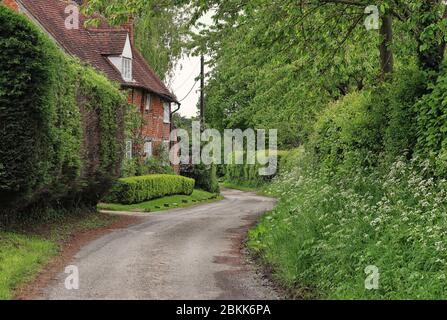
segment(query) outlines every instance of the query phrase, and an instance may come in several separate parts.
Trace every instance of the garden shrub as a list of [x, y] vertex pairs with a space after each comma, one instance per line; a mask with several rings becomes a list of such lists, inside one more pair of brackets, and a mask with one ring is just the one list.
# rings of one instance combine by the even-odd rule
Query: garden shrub
[[135, 204], [170, 195], [191, 195], [194, 190], [195, 182], [193, 179], [176, 175], [151, 175], [147, 176], [133, 177], [119, 179], [114, 185], [110, 193], [106, 198], [105, 201], [114, 203], [127, 204]]
[[18, 14], [0, 5], [0, 89], [0, 135], [2, 139], [0, 147], [0, 200], [2, 204], [1, 213], [12, 213], [34, 204], [43, 203], [62, 205], [71, 203], [94, 202], [104, 190], [118, 171], [122, 152], [120, 130], [124, 99], [116, 86], [112, 84], [103, 76], [64, 54], [51, 40], [23, 15]]
[[199, 164], [197, 165], [189, 165], [181, 167], [181, 175], [194, 179], [196, 182], [196, 188], [197, 188], [213, 193], [220, 193], [220, 189], [218, 180], [217, 175], [217, 167], [214, 163], [208, 166], [204, 164]]
[[175, 174], [174, 170], [170, 163], [169, 155], [169, 151], [165, 144], [161, 143], [154, 148], [154, 154], [150, 157], [144, 160], [144, 161], [139, 167], [137, 171], [138, 176], [144, 175], [157, 174]]

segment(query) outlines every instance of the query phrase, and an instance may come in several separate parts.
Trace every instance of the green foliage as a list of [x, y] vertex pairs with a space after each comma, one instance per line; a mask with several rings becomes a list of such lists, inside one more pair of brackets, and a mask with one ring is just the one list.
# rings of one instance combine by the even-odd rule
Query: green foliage
[[175, 174], [174, 170], [171, 165], [166, 165], [166, 163], [162, 161], [160, 161], [160, 159], [156, 157], [150, 157], [144, 161], [144, 163], [139, 172], [140, 175], [159, 174]]
[[112, 203], [129, 204], [135, 204], [169, 195], [191, 195], [194, 189], [195, 181], [189, 178], [173, 175], [150, 175], [147, 176], [124, 178], [118, 180], [113, 187], [110, 193], [105, 200]]
[[174, 170], [170, 163], [169, 154], [169, 150], [165, 144], [162, 143], [157, 145], [154, 149], [154, 155], [146, 159], [143, 164], [140, 168], [138, 174], [139, 175], [162, 174], [175, 174]]
[[[5, 35], [0, 38], [0, 128], [2, 139], [0, 150], [0, 198], [3, 205], [1, 212], [10, 213], [31, 205], [79, 203], [85, 201], [94, 203], [109, 183], [107, 181], [117, 173], [114, 167], [120, 160], [122, 147], [119, 142], [120, 111], [124, 100], [117, 87], [91, 69], [66, 56], [50, 39], [39, 30], [24, 15], [19, 15], [0, 5], [0, 34]], [[97, 139], [90, 139], [93, 131], [98, 133]]]
[[377, 163], [377, 155], [381, 152], [383, 144], [382, 141], [383, 124], [385, 124], [383, 114], [374, 110], [375, 106], [370, 93], [365, 91], [350, 94], [338, 101], [329, 105], [317, 120], [315, 126], [315, 130], [311, 139], [311, 146], [318, 162], [319, 161], [329, 170], [336, 170], [339, 165], [344, 164], [350, 168], [357, 166], [371, 166]]
[[140, 12], [135, 22], [135, 41], [136, 45], [145, 58], [161, 79], [172, 76], [177, 61], [181, 56], [184, 46], [184, 36], [186, 32], [186, 21], [183, 16], [184, 10], [175, 7], [173, 0], [153, 0], [147, 2]]
[[118, 140], [118, 132], [123, 129], [125, 99], [123, 95], [119, 90], [119, 85], [111, 83], [108, 79], [91, 68], [83, 68], [79, 70], [80, 74], [79, 91], [86, 101], [84, 106], [87, 112], [92, 111], [96, 113], [99, 119], [99, 128], [100, 150], [99, 154], [100, 158], [100, 170], [103, 172], [117, 172], [117, 166], [121, 161], [123, 153], [122, 140]]
[[75, 82], [69, 81], [77, 76], [72, 65], [49, 40], [44, 38], [40, 32], [25, 17], [16, 14], [1, 5], [0, 10], [0, 32], [3, 36], [0, 40], [0, 64], [1, 68], [0, 85], [0, 117], [2, 142], [0, 153], [0, 196], [2, 203], [9, 204], [19, 199], [25, 204], [33, 195], [44, 187], [57, 182], [63, 184], [79, 174], [80, 156], [80, 115], [75, 100]]
[[413, 110], [417, 115], [417, 129], [416, 133], [417, 137], [416, 153], [419, 158], [423, 158], [427, 157], [433, 164], [436, 174], [445, 177], [447, 173], [447, 139], [446, 135], [447, 129], [447, 124], [446, 120], [447, 116], [446, 108], [447, 102], [447, 77], [444, 71], [435, 83], [431, 88], [432, 92], [426, 95], [415, 105]]
[[[273, 268], [276, 277], [281, 283], [295, 292], [299, 297], [329, 299], [444, 299], [447, 295], [447, 284], [444, 280], [447, 269], [447, 252], [445, 246], [447, 221], [444, 213], [447, 208], [445, 193], [447, 187], [446, 182], [424, 177], [424, 173], [430, 171], [429, 167], [419, 165], [417, 160], [409, 162], [402, 158], [389, 167], [369, 172], [353, 168], [351, 172], [330, 177], [309, 160], [309, 154], [301, 154], [295, 160], [295, 168], [281, 176], [265, 191], [279, 198], [278, 206], [264, 217], [260, 223], [250, 234], [249, 246], [256, 252]], [[365, 268], [371, 265], [378, 266], [380, 273], [379, 290], [365, 290]]]
[[194, 179], [196, 182], [196, 187], [204, 190], [211, 193], [220, 193], [219, 183], [217, 177], [217, 167], [214, 163], [209, 166], [203, 165], [205, 164], [192, 165], [185, 167], [181, 167], [181, 175]]
[[413, 67], [397, 71], [392, 82], [383, 84], [376, 92], [378, 93], [374, 103], [383, 105], [380, 109], [387, 113], [388, 122], [384, 134], [384, 150], [387, 161], [392, 162], [398, 157], [406, 154], [408, 158], [412, 157], [417, 139], [417, 113], [414, 107], [415, 103], [427, 92], [428, 81], [426, 73], [419, 70]]

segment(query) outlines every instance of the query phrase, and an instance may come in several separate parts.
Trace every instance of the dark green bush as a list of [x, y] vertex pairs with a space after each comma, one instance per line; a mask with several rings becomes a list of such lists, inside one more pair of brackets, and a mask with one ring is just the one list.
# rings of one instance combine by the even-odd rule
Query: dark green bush
[[57, 205], [72, 203], [79, 204], [83, 201], [94, 202], [107, 187], [114, 176], [118, 173], [122, 150], [119, 128], [122, 121], [122, 107], [125, 101], [116, 86], [111, 84], [106, 78], [64, 54], [52, 41], [24, 16], [0, 6], [0, 134], [1, 138], [0, 151], [0, 201], [2, 205], [1, 212], [9, 214], [35, 204], [42, 206], [42, 202]]
[[181, 175], [194, 179], [196, 182], [196, 188], [197, 188], [213, 193], [220, 193], [220, 189], [217, 176], [217, 168], [215, 164], [208, 166], [202, 164], [197, 165], [193, 165], [183, 166], [181, 169]]
[[420, 99], [420, 101], [415, 105], [413, 110], [417, 115], [417, 136], [416, 155], [421, 159], [429, 159], [431, 163], [434, 167], [437, 175], [445, 177], [447, 174], [447, 114], [447, 73], [444, 71], [439, 77], [431, 92]]
[[410, 68], [397, 72], [392, 83], [386, 83], [376, 90], [376, 96], [374, 103], [382, 105], [381, 110], [387, 113], [388, 122], [384, 134], [384, 151], [389, 164], [394, 162], [396, 158], [405, 154], [410, 159], [414, 151], [417, 138], [417, 113], [414, 107], [415, 103], [427, 92], [427, 78], [425, 73], [415, 68]]
[[104, 201], [124, 204], [135, 204], [170, 195], [191, 195], [194, 189], [195, 181], [192, 179], [175, 175], [151, 175], [147, 176], [135, 177], [119, 179], [115, 184], [110, 193]]

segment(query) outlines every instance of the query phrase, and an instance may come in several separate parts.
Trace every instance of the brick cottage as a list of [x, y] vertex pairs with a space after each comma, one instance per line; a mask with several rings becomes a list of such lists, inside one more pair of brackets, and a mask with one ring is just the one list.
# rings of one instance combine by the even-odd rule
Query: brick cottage
[[111, 80], [119, 83], [122, 89], [128, 92], [128, 102], [133, 104], [140, 110], [143, 120], [141, 134], [144, 141], [144, 146], [137, 146], [131, 141], [126, 141], [126, 157], [131, 158], [141, 154], [145, 157], [151, 157], [155, 148], [163, 143], [169, 145], [170, 134], [172, 130], [172, 114], [177, 112], [180, 106], [175, 96], [167, 88], [134, 46], [134, 35], [132, 22], [119, 27], [113, 28], [103, 21], [100, 26], [93, 28], [84, 28], [85, 16], [79, 15], [79, 28], [66, 28], [66, 21], [71, 12], [66, 7], [72, 4], [76, 6], [83, 1], [41, 0], [3, 0], [3, 4], [27, 16], [56, 42], [61, 49], [87, 63], [103, 73]]

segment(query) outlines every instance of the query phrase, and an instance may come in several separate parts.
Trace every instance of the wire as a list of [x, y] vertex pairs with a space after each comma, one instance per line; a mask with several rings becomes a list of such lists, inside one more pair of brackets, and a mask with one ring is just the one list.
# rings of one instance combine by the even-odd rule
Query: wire
[[191, 93], [196, 85], [199, 81], [198, 79], [194, 84], [193, 86], [188, 93], [183, 99], [179, 100], [179, 102], [181, 102], [185, 100]]
[[196, 72], [197, 70], [200, 66], [200, 64], [199, 64], [195, 66], [191, 73], [181, 85], [174, 90], [175, 91], [173, 92], [178, 91], [186, 85], [191, 78]]

